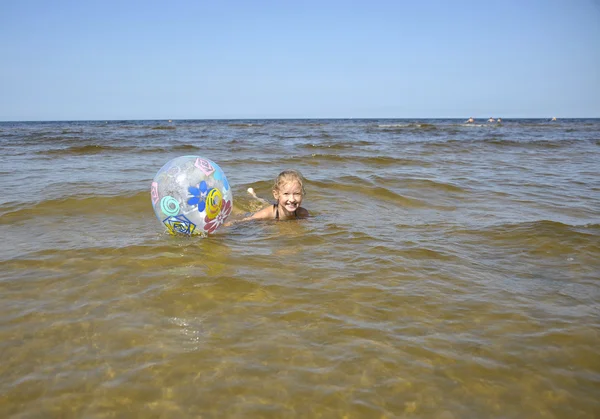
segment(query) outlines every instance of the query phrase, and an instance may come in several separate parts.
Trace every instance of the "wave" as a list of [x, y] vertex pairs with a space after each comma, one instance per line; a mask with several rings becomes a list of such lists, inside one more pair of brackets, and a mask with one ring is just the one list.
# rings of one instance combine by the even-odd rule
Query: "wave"
[[[354, 155], [350, 156], [333, 155], [325, 154], [312, 154], [311, 158], [317, 158], [324, 163], [339, 163], [343, 162], [354, 163], [358, 163], [371, 166], [380, 167], [392, 166], [396, 165], [428, 167], [431, 164], [422, 160], [416, 159], [400, 158], [384, 156], [358, 156]], [[305, 161], [307, 157], [291, 158], [290, 160], [296, 160], [299, 162]]]
[[317, 166], [320, 165], [331, 165], [343, 163], [350, 164], [359, 164], [367, 166], [371, 166], [378, 169], [399, 165], [404, 166], [431, 167], [433, 163], [425, 160], [405, 158], [399, 158], [382, 155], [383, 156], [364, 156], [317, 153], [312, 153], [309, 155], [299, 155], [283, 156], [276, 158], [270, 155], [257, 155], [249, 156], [244, 159], [240, 159], [236, 156], [220, 160], [224, 163], [262, 166], [266, 164], [271, 165], [287, 167], [293, 167], [303, 165]]
[[416, 208], [428, 207], [429, 205], [425, 202], [415, 198], [406, 197], [386, 187], [374, 184], [374, 183], [362, 178], [353, 176], [347, 176], [326, 182], [320, 181], [313, 181], [309, 182], [310, 188], [325, 190], [328, 194], [335, 193], [351, 194], [355, 195], [354, 201], [358, 202], [361, 201], [365, 202], [372, 201], [385, 202], [405, 207]]
[[297, 148], [302, 149], [324, 149], [341, 150], [355, 147], [355, 144], [351, 143], [325, 143], [317, 144], [314, 143], [310, 144], [302, 144], [297, 146]]
[[179, 152], [186, 153], [196, 151], [202, 149], [202, 147], [191, 144], [179, 144], [170, 146], [148, 147], [126, 146], [116, 146], [93, 144], [88, 145], [81, 145], [58, 149], [44, 150], [37, 151], [36, 154], [43, 155], [61, 156], [78, 155], [93, 155], [103, 153], [109, 153], [113, 154], [118, 153], [129, 153], [134, 152], [137, 154], [162, 153], [167, 152]]
[[16, 135], [14, 136], [20, 138], [19, 145], [33, 145], [48, 144], [65, 145], [74, 144], [81, 145], [82, 142], [89, 142], [90, 138], [85, 136], [77, 135], [68, 136], [62, 135], [55, 135], [55, 132], [51, 135], [36, 133], [37, 134], [25, 135]]
[[197, 151], [203, 149], [204, 147], [191, 144], [179, 144], [171, 146], [151, 147], [145, 147], [140, 149], [136, 149], [136, 153], [153, 153], [174, 152], [180, 152], [185, 153]]
[[91, 144], [89, 145], [82, 145], [64, 148], [62, 149], [54, 149], [42, 151], [39, 151], [35, 154], [56, 155], [89, 155], [101, 153], [108, 151], [130, 151], [136, 147], [116, 147], [103, 145]]
[[376, 127], [386, 130], [392, 130], [409, 128], [416, 129], [424, 129], [426, 130], [437, 129], [437, 126], [435, 124], [427, 123], [408, 123], [404, 124], [380, 124]]
[[231, 123], [226, 125], [229, 127], [236, 128], [247, 128], [262, 127], [263, 125], [264, 124], [256, 123]]
[[327, 124], [325, 123], [318, 123], [314, 122], [316, 123], [295, 123], [294, 126], [301, 127], [314, 127], [323, 126]]
[[407, 124], [381, 124], [377, 125], [377, 127], [382, 128], [402, 128], [409, 127], [414, 124], [405, 123]]
[[76, 215], [102, 213], [108, 213], [119, 208], [126, 208], [126, 213], [135, 214], [141, 212], [147, 212], [151, 206], [150, 190], [142, 192], [136, 192], [130, 195], [100, 196], [89, 195], [71, 196], [65, 198], [45, 200], [30, 204], [23, 208], [23, 205], [12, 205], [8, 204], [2, 207], [3, 212], [0, 221], [1, 225], [18, 223], [41, 217], [47, 217], [58, 216], [71, 217]]
[[[244, 133], [244, 138], [235, 138], [229, 141], [229, 143], [235, 143], [254, 144], [255, 142], [254, 141], [250, 141], [248, 140], [257, 138], [266, 137], [271, 137], [272, 135], [271, 133], [263, 131], [250, 131], [246, 133]], [[210, 138], [209, 136], [205, 136], [202, 138]]]
[[323, 133], [319, 134], [315, 134], [293, 135], [274, 135], [275, 138], [283, 140], [294, 139], [301, 139], [318, 140], [323, 139], [327, 140], [335, 138], [340, 138], [340, 136], [332, 134], [326, 133]]
[[[396, 201], [403, 206], [432, 206], [429, 204], [423, 204], [424, 201], [413, 197], [408, 198], [404, 194], [413, 191], [418, 191], [420, 196], [447, 196], [450, 194], [466, 195], [468, 191], [456, 185], [427, 179], [396, 178], [396, 176], [388, 177], [377, 175], [371, 175], [367, 177], [349, 176], [339, 177], [331, 180], [331, 188], [335, 190], [342, 184], [342, 189], [354, 188], [358, 193], [366, 195], [387, 198], [392, 201]], [[419, 204], [414, 205], [415, 201]]]
[[[65, 246], [48, 247], [17, 255], [9, 260], [2, 260], [3, 269], [23, 269], [42, 268], [46, 273], [48, 269], [63, 271], [66, 261], [73, 260], [90, 260], [102, 255], [113, 260], [120, 260], [129, 262], [136, 260], [148, 262], [150, 258], [153, 265], [168, 268], [181, 269], [183, 255], [191, 265], [200, 253], [204, 262], [213, 260], [219, 263], [223, 263], [223, 255], [230, 251], [229, 247], [218, 240], [201, 240], [199, 236], [171, 236], [158, 228], [141, 239], [139, 235], [133, 240], [113, 241], [108, 246], [106, 242], [96, 242], [91, 245], [83, 246], [79, 244], [71, 247]], [[168, 236], [168, 240], [157, 240], [155, 239]]]
[[492, 227], [488, 230], [491, 232], [500, 232], [504, 234], [508, 233], [513, 234], [517, 234], [535, 232], [538, 234], [547, 235], [555, 235], [559, 236], [568, 233], [574, 232], [589, 235], [600, 235], [600, 224], [596, 223], [578, 224], [568, 224], [556, 221], [548, 220], [539, 220], [520, 223], [509, 223], [498, 226]]
[[438, 182], [428, 179], [412, 179], [410, 178], [401, 180], [400, 182], [403, 187], [408, 187], [412, 189], [416, 189], [422, 191], [432, 190], [436, 190], [442, 192], [446, 192], [466, 194], [468, 191], [461, 187], [453, 184], [448, 183]]
[[528, 139], [521, 140], [511, 139], [507, 139], [499, 137], [490, 137], [479, 141], [485, 144], [489, 144], [502, 147], [502, 146], [515, 147], [538, 148], [559, 148], [573, 145], [581, 141], [580, 140], [560, 139], [538, 139], [534, 140]]
[[[8, 203], [0, 207], [0, 225], [7, 225], [26, 222], [44, 217], [64, 217], [69, 218], [81, 216], [87, 217], [97, 215], [104, 215], [112, 217], [117, 214], [121, 217], [139, 217], [139, 214], [147, 214], [154, 217], [151, 201], [150, 190], [150, 184], [147, 191], [137, 191], [115, 195], [93, 195], [89, 194], [73, 195], [57, 199], [49, 199], [27, 204], [19, 203]], [[234, 211], [241, 212], [250, 212], [258, 209], [255, 204], [255, 200], [248, 195], [239, 193], [234, 200]], [[265, 182], [264, 188], [270, 190], [272, 182]], [[241, 185], [240, 188], [245, 191], [249, 185]]]
[[[461, 151], [468, 151], [472, 148], [486, 146], [514, 148], [541, 149], [555, 149], [569, 147], [576, 145], [589, 143], [593, 144], [595, 140], [586, 140], [566, 138], [554, 139], [528, 139], [530, 138], [519, 139], [509, 138], [502, 134], [497, 135], [480, 139], [459, 139], [435, 140], [426, 142], [428, 147], [451, 148]], [[421, 140], [419, 143], [423, 143]]]
[[[494, 243], [495, 247], [501, 249], [523, 250], [529, 253], [543, 257], [549, 254], [560, 254], [565, 255], [584, 252], [590, 255], [600, 255], [600, 224], [596, 223], [577, 225], [571, 225], [549, 220], [540, 220], [518, 223], [508, 223], [492, 226], [474, 231], [456, 231], [455, 234], [474, 234]], [[475, 240], [479, 242], [480, 238]]]

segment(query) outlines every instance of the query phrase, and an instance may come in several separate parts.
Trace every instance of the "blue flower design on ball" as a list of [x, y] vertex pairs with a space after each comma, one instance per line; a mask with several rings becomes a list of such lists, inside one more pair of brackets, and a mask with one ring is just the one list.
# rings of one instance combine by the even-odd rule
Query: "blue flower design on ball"
[[198, 212], [204, 212], [206, 205], [205, 201], [208, 193], [208, 186], [205, 181], [202, 181], [198, 187], [189, 187], [188, 190], [192, 197], [188, 199], [187, 203], [190, 205], [198, 205]]

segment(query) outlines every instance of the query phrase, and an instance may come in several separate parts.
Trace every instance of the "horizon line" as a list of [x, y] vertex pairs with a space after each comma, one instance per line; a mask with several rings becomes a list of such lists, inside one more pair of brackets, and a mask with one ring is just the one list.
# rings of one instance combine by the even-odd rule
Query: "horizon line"
[[[246, 118], [240, 117], [234, 118], [172, 118], [126, 119], [61, 119], [17, 120], [0, 120], [0, 123], [47, 122], [95, 122], [140, 121], [164, 121], [168, 122], [181, 121], [231, 121], [250, 120], [254, 121], [259, 120], [422, 120], [430, 120], [434, 119], [447, 120], [468, 120], [470, 117], [373, 117], [289, 117], [285, 118], [281, 117], [250, 117]], [[550, 120], [554, 118], [558, 120], [583, 119], [600, 119], [600, 116], [590, 117], [586, 116], [574, 117], [556, 117], [552, 117], [498, 117], [503, 120], [520, 120], [527, 119]], [[474, 120], [487, 120], [491, 117], [473, 117]]]

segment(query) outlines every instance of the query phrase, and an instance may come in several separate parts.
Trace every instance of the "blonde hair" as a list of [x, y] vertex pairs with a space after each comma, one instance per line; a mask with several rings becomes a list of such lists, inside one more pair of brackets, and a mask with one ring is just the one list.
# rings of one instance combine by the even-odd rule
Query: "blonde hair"
[[298, 170], [285, 170], [280, 173], [275, 180], [273, 190], [279, 191], [282, 186], [291, 182], [295, 181], [299, 183], [301, 187], [302, 193], [305, 194], [304, 183], [304, 179], [302, 175]]

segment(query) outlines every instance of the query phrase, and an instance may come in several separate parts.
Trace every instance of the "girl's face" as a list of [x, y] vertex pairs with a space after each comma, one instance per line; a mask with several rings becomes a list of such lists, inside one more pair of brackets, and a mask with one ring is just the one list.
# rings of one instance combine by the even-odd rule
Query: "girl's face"
[[273, 190], [274, 197], [277, 201], [279, 208], [283, 209], [289, 214], [293, 213], [300, 207], [303, 197], [303, 193], [301, 185], [298, 181], [292, 181], [285, 184], [281, 185], [279, 189]]

